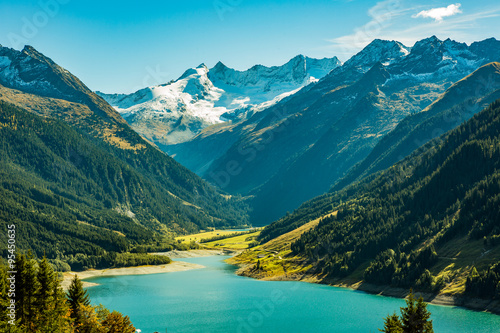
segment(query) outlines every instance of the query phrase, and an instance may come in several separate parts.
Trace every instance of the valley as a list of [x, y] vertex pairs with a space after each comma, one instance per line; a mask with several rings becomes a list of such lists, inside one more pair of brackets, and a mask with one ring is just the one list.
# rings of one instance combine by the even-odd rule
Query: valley
[[[238, 330], [257, 302], [263, 302], [274, 290], [286, 294], [288, 287], [305, 292], [290, 293], [282, 308], [275, 305], [279, 326], [263, 318], [263, 325], [270, 330], [294, 324], [286, 314], [294, 313], [297, 318], [326, 318], [335, 296], [348, 303], [356, 298], [387, 310], [401, 301], [357, 292], [404, 298], [412, 291], [430, 303], [462, 307], [500, 314], [500, 41], [492, 38], [467, 44], [434, 36], [419, 40], [411, 47], [394, 40], [375, 39], [343, 63], [336, 57], [318, 59], [300, 55], [279, 66], [255, 65], [245, 70], [232, 69], [219, 61], [211, 69], [204, 64], [188, 69], [176, 80], [146, 87], [129, 94], [109, 94], [90, 90], [81, 80], [30, 45], [20, 50], [0, 46], [0, 225], [5, 229], [14, 224], [23, 273], [38, 276], [37, 293], [41, 292], [45, 274], [53, 280], [49, 300], [61, 299], [60, 286], [75, 291], [75, 274], [85, 279], [84, 287], [94, 300], [130, 313], [134, 323], [152, 330], [139, 307], [148, 307], [143, 296], [149, 294], [155, 319], [169, 311], [169, 324], [180, 330], [206, 325], [215, 329], [229, 323]], [[452, 332], [455, 312], [471, 319], [478, 331], [487, 332], [498, 323], [498, 316], [457, 309], [432, 307], [442, 332]], [[178, 302], [185, 299], [199, 315], [195, 320], [178, 321], [189, 310]], [[369, 320], [370, 326], [356, 327], [354, 332], [382, 326], [379, 312]], [[318, 332], [332, 330], [331, 321], [319, 320]], [[0, 286], [0, 301], [7, 302], [5, 290]], [[7, 276], [6, 260], [0, 270], [2, 278]], [[318, 310], [303, 310], [318, 300]], [[92, 305], [87, 319], [100, 310]], [[3, 259], [9, 257], [9, 248], [2, 248]], [[338, 324], [348, 330], [349, 322]], [[0, 236], [7, 245], [7, 233]]]

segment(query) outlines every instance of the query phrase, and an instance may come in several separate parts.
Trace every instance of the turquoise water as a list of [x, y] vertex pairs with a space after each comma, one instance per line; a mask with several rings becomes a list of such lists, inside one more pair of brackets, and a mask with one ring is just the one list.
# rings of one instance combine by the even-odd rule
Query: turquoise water
[[[183, 261], [201, 264], [207, 267], [202, 269], [160, 274], [95, 278], [87, 280], [101, 284], [87, 289], [94, 304], [101, 303], [110, 309], [116, 310], [129, 316], [136, 327], [147, 333], [156, 331], [164, 333], [168, 327], [168, 333], [183, 332], [230, 332], [239, 333], [262, 332], [375, 332], [383, 326], [383, 318], [388, 314], [399, 310], [405, 304], [404, 300], [373, 295], [341, 288], [298, 282], [273, 282], [256, 280], [235, 275], [235, 267], [224, 263], [225, 256], [214, 256], [210, 257], [182, 259]], [[500, 316], [457, 308], [429, 305], [436, 333], [449, 333], [467, 332], [476, 333], [487, 332], [500, 333]]]

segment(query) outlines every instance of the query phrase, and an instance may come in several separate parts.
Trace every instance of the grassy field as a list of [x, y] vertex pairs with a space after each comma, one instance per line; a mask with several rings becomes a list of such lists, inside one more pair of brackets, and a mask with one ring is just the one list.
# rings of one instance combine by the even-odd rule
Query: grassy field
[[180, 240], [181, 242], [185, 243], [189, 243], [192, 241], [198, 242], [203, 239], [207, 239], [213, 237], [225, 235], [229, 235], [234, 233], [237, 231], [231, 230], [216, 230], [212, 231], [208, 231], [195, 234], [180, 236], [175, 238], [176, 241]]
[[[249, 249], [227, 261], [232, 264], [242, 264], [246, 265], [243, 269], [242, 274], [256, 278], [274, 280], [304, 278], [311, 282], [322, 280], [323, 276], [305, 275], [312, 267], [304, 258], [293, 255], [290, 245], [304, 233], [316, 227], [323, 216], [304, 225], [294, 230], [284, 234], [266, 243]], [[436, 251], [438, 255], [438, 261], [428, 270], [437, 278], [443, 278], [445, 285], [439, 294], [449, 296], [463, 293], [465, 289], [465, 282], [473, 266], [480, 270], [484, 269], [497, 262], [500, 255], [500, 244], [485, 250], [483, 240], [472, 241], [465, 236], [447, 242], [444, 246], [436, 246]], [[351, 286], [359, 285], [364, 279], [364, 272], [371, 262], [367, 261], [346, 277], [339, 279], [328, 279], [329, 283]]]
[[470, 241], [467, 237], [463, 237], [447, 242], [444, 246], [436, 248], [439, 258], [438, 262], [430, 270], [432, 274], [438, 277], [443, 277], [447, 282], [446, 286], [440, 293], [453, 295], [458, 293], [462, 293], [465, 289], [465, 282], [473, 266], [475, 266], [478, 270], [482, 270], [497, 262], [500, 255], [500, 246], [495, 246], [487, 251], [484, 248], [483, 240]]
[[333, 213], [323, 216], [304, 225], [294, 230], [284, 234], [264, 244], [253, 248], [246, 251], [234, 258], [231, 258], [228, 262], [235, 264], [247, 264], [250, 274], [255, 277], [267, 279], [277, 279], [286, 278], [292, 275], [301, 275], [312, 267], [303, 264], [303, 259], [293, 255], [291, 249], [291, 244], [305, 232], [314, 228], [318, 225], [321, 219], [337, 213]]
[[254, 232], [227, 238], [210, 242], [204, 243], [201, 245], [212, 248], [227, 248], [240, 250], [241, 249], [245, 249], [249, 248], [250, 244], [255, 241], [256, 237], [260, 234], [261, 230]]

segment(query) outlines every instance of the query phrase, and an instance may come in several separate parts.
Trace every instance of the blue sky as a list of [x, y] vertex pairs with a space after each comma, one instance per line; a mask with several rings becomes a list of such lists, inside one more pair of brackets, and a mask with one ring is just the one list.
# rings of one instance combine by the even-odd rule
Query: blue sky
[[204, 63], [210, 67], [220, 60], [230, 67], [243, 70], [256, 64], [281, 65], [298, 54], [319, 58], [337, 56], [342, 60], [346, 60], [375, 38], [398, 40], [411, 47], [417, 40], [435, 35], [442, 39], [450, 38], [467, 43], [491, 37], [500, 38], [500, 3], [496, 0], [471, 1], [403, 0], [368, 1], [362, 0], [290, 0], [286, 1], [268, 0], [224, 0], [142, 1], [50, 0], [28, 1], [3, 0], [0, 4], [0, 44], [18, 49], [28, 43], [77, 76], [93, 90], [108, 92], [130, 93], [145, 86], [160, 84], [179, 77], [186, 69]]

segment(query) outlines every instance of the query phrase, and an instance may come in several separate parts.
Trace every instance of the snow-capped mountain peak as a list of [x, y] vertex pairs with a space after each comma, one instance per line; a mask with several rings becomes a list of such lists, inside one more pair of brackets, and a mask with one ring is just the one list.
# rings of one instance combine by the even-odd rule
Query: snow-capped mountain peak
[[[495, 55], [494, 48], [481, 53], [482, 47], [475, 43], [470, 46], [464, 43], [460, 43], [449, 39], [443, 41], [435, 36], [432, 36], [415, 43], [406, 57], [400, 59], [391, 66], [390, 71], [395, 76], [420, 80], [434, 80], [439, 81], [440, 78], [444, 78], [451, 75], [459, 77], [467, 75], [480, 66], [492, 61], [496, 61], [500, 60]], [[499, 41], [494, 40], [489, 42], [494, 46]], [[500, 52], [500, 46], [499, 44], [498, 49]]]
[[181, 75], [177, 81], [184, 79], [187, 77], [194, 75], [198, 75], [200, 76], [207, 75], [208, 71], [209, 71], [207, 66], [203, 63], [201, 64], [195, 68], [191, 68], [187, 70]]
[[282, 66], [267, 67], [262, 65], [256, 65], [245, 71], [239, 71], [228, 67], [219, 61], [209, 72], [209, 77], [215, 85], [218, 81], [222, 84], [233, 86], [264, 86], [268, 90], [275, 84], [297, 84], [301, 85], [305, 82], [307, 83], [323, 77], [333, 69], [341, 65], [341, 63], [336, 57], [329, 59], [314, 59], [306, 57], [302, 55], [298, 55]]
[[256, 65], [244, 72], [230, 68], [219, 61], [211, 70], [204, 64], [186, 70], [176, 81], [166, 84], [142, 89], [130, 95], [116, 94], [111, 95], [100, 93], [133, 127], [155, 124], [153, 131], [143, 127], [138, 131], [150, 139], [158, 138], [165, 144], [177, 143], [190, 139], [205, 127], [267, 108], [299, 90], [306, 85], [319, 79], [341, 64], [337, 58], [314, 59], [298, 55], [282, 66], [267, 67], [262, 65]]
[[411, 48], [407, 47], [400, 42], [377, 39], [375, 39], [362, 50], [347, 61], [344, 66], [350, 68], [359, 68], [366, 71], [378, 62], [385, 64], [389, 64], [398, 60], [410, 54]]

